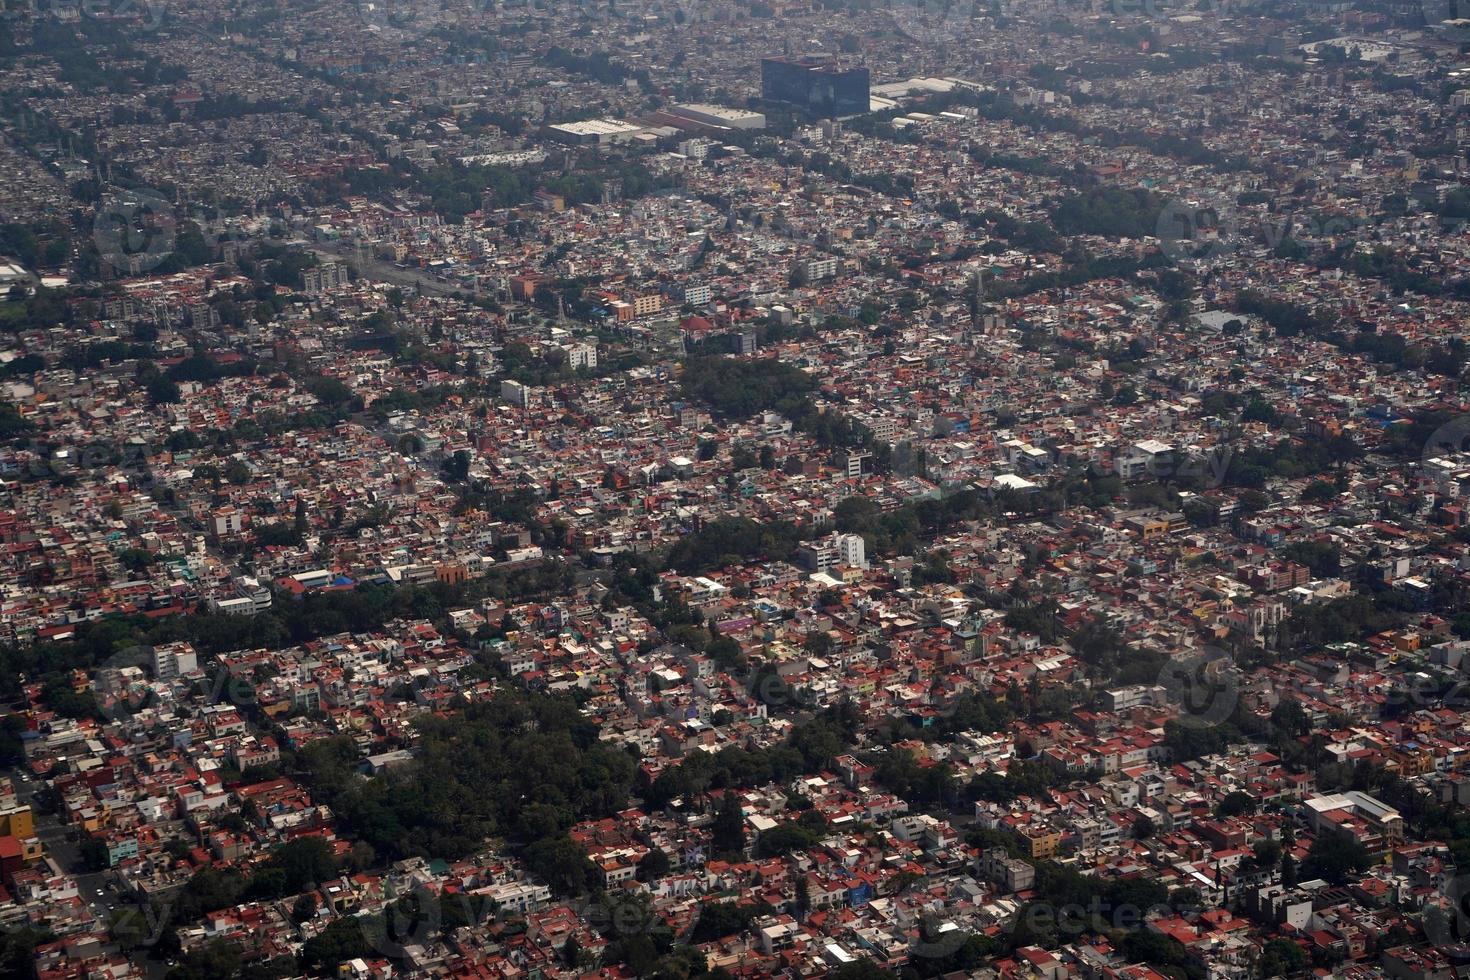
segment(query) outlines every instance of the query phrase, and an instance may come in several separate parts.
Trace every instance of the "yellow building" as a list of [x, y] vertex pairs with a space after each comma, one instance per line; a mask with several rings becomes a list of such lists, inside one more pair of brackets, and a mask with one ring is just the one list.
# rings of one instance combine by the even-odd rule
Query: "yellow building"
[[1020, 829], [1020, 834], [1024, 842], [1028, 845], [1030, 857], [1037, 859], [1049, 858], [1055, 856], [1061, 845], [1062, 835], [1059, 831], [1040, 827], [1025, 827]]
[[34, 836], [34, 817], [31, 807], [27, 805], [16, 804], [0, 811], [0, 836], [13, 836], [23, 840]]

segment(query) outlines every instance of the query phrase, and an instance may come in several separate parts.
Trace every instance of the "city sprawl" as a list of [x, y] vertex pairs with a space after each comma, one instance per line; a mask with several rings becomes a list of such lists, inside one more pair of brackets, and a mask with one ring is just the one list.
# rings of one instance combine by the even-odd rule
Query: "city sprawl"
[[0, 976], [49, 980], [276, 980], [280, 978], [1019, 980], [1456, 980], [1470, 972], [1470, 8], [1461, 0], [6, 0], [0, 7]]

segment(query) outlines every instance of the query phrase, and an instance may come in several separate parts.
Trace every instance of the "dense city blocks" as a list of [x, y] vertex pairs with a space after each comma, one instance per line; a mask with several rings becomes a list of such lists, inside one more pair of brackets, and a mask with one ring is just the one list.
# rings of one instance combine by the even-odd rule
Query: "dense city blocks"
[[10, 0], [0, 6], [0, 976], [30, 980], [1460, 980], [1470, 969], [1470, 0]]

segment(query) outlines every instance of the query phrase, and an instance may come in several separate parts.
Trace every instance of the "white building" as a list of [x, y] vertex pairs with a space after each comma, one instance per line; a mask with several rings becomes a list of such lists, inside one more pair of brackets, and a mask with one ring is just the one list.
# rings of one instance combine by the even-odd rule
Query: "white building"
[[861, 535], [835, 532], [830, 535], [800, 547], [797, 552], [797, 560], [810, 570], [819, 573], [825, 573], [839, 567], [866, 569], [868, 565], [865, 554], [865, 544]]
[[163, 681], [172, 680], [182, 675], [193, 673], [198, 669], [197, 654], [190, 644], [184, 641], [159, 645], [151, 648], [151, 666], [155, 679]]
[[812, 282], [834, 277], [838, 274], [839, 264], [835, 257], [825, 257], [808, 260], [804, 265], [804, 272], [807, 280]]
[[574, 344], [564, 348], [568, 358], [568, 366], [574, 370], [580, 369], [595, 370], [598, 364], [597, 348], [593, 345], [587, 344]]
[[740, 130], [760, 130], [766, 128], [766, 119], [762, 113], [707, 104], [685, 104], [670, 107], [667, 111], [670, 115], [685, 119], [708, 126]]

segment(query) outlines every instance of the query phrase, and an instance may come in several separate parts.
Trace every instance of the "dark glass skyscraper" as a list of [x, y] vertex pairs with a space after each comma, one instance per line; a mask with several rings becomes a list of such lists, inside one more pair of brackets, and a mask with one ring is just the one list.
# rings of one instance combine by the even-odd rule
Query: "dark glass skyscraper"
[[797, 105], [817, 116], [831, 118], [861, 114], [869, 111], [869, 70], [864, 67], [842, 68], [832, 61], [819, 58], [790, 58], [779, 57], [762, 59], [763, 98], [768, 101]]

